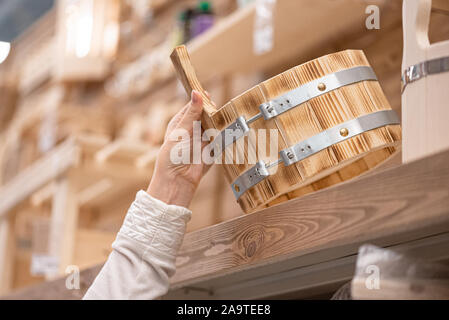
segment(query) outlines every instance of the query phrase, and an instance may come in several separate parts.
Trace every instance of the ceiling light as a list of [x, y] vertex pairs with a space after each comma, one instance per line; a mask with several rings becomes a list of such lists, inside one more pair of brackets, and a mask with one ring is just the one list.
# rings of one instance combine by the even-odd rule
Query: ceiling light
[[8, 42], [4, 42], [0, 41], [0, 64], [4, 62], [8, 56], [10, 52], [11, 48], [11, 44]]

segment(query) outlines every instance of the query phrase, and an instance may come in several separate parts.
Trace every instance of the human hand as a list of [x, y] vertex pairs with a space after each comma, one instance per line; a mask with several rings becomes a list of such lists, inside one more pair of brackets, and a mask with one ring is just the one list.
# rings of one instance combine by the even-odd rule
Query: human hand
[[[191, 101], [178, 112], [172, 119], [168, 125], [164, 141], [158, 155], [153, 176], [147, 191], [151, 196], [166, 203], [185, 207], [189, 206], [195, 192], [201, 179], [210, 167], [202, 162], [195, 164], [191, 161], [187, 164], [183, 163], [179, 164], [174, 164], [171, 158], [171, 152], [175, 147], [180, 148], [190, 148], [190, 156], [193, 152], [193, 139], [199, 139], [193, 135], [194, 121], [200, 121], [203, 109], [203, 101], [200, 93], [192, 90]], [[173, 136], [179, 129], [184, 130], [189, 133], [188, 138], [184, 136], [181, 140]], [[199, 141], [200, 145], [204, 148], [205, 144]]]

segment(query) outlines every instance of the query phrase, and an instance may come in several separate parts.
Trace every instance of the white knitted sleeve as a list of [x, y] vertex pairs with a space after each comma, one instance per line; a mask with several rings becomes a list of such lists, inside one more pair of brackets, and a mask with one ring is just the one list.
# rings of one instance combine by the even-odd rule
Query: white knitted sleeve
[[175, 259], [182, 242], [187, 223], [191, 216], [191, 211], [183, 207], [168, 205], [161, 201], [153, 198], [144, 191], [139, 191], [127, 214], [123, 224], [112, 246], [113, 250], [104, 266], [92, 285], [87, 292], [83, 299], [155, 299], [165, 294], [169, 287], [169, 278], [175, 273]]

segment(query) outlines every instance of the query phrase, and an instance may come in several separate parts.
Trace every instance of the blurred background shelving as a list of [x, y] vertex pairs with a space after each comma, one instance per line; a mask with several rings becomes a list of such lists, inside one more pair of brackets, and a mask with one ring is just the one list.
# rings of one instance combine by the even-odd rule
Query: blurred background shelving
[[[105, 261], [116, 233], [136, 192], [145, 188], [151, 176], [155, 158], [169, 120], [187, 101], [176, 79], [169, 58], [173, 46], [180, 43], [181, 22], [180, 13], [188, 7], [195, 8], [198, 2], [193, 0], [122, 0], [69, 1], [61, 0], [53, 5], [42, 2], [44, 14], [22, 34], [13, 40], [11, 54], [0, 68], [0, 293], [4, 294], [63, 275], [68, 265], [76, 265], [84, 269]], [[379, 6], [382, 18], [381, 30], [367, 30], [365, 25], [367, 1], [357, 0], [278, 0], [274, 9], [272, 48], [262, 55], [254, 51], [254, 33], [257, 16], [257, 1], [241, 6], [234, 0], [212, 0], [214, 27], [188, 41], [189, 50], [200, 79], [219, 106], [263, 80], [301, 63], [322, 55], [345, 49], [364, 49], [393, 108], [400, 114], [400, 79], [402, 47], [401, 1], [378, 0], [368, 1]], [[188, 227], [188, 232], [199, 230], [242, 215], [219, 167], [214, 167], [201, 184], [191, 208], [196, 213]], [[436, 40], [449, 33], [449, 26], [444, 3], [435, 1], [431, 36]], [[76, 35], [86, 38], [85, 32], [90, 33], [90, 42], [76, 46]], [[0, 9], [12, 4], [9, 0], [0, 1]], [[0, 15], [0, 26], [8, 24], [8, 19]], [[11, 27], [11, 33], [3, 37], [14, 37], [19, 32]], [[91, 30], [83, 30], [86, 22], [91, 24]], [[73, 25], [67, 23], [68, 16]]]

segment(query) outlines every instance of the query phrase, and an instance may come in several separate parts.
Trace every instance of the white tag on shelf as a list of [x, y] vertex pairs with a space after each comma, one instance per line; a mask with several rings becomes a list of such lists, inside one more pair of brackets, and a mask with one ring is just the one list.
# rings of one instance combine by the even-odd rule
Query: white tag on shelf
[[55, 114], [57, 111], [56, 109], [55, 111], [46, 113], [42, 121], [39, 133], [38, 147], [40, 152], [43, 153], [50, 151], [54, 146], [56, 142], [57, 128], [57, 115]]
[[64, 98], [65, 94], [65, 89], [61, 86], [58, 85], [50, 89], [41, 103], [45, 105], [45, 109], [43, 118], [41, 124], [38, 139], [38, 147], [40, 152], [43, 153], [47, 152], [53, 148], [56, 143], [58, 130], [58, 113], [59, 107]]
[[257, 0], [256, 7], [256, 12], [254, 28], [253, 45], [254, 50], [254, 54], [261, 55], [271, 51], [273, 47], [274, 43], [274, 29], [273, 25], [274, 15], [274, 11], [276, 4], [276, 0]]
[[51, 274], [57, 274], [59, 269], [59, 263], [58, 258], [53, 256], [42, 254], [34, 254], [32, 255], [31, 264], [31, 274], [34, 276], [39, 276]]

